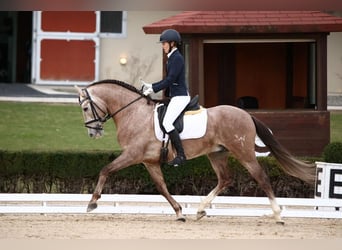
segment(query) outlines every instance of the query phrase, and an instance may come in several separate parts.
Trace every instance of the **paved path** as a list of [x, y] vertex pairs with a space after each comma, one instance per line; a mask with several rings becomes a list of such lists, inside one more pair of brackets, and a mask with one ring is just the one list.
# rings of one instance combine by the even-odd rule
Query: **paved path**
[[72, 103], [77, 103], [77, 96], [75, 91], [72, 86], [55, 86], [37, 85], [31, 84], [9, 83], [0, 83], [0, 101], [5, 101], [28, 102], [39, 102]]

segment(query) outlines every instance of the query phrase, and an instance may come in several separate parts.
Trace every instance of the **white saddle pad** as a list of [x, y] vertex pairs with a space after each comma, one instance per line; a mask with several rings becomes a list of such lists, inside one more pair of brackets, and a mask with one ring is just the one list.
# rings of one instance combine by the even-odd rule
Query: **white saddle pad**
[[[194, 114], [190, 114], [184, 115], [184, 127], [182, 133], [180, 133], [180, 138], [184, 140], [185, 139], [194, 139], [203, 137], [205, 135], [207, 127], [207, 109], [201, 108], [201, 112]], [[163, 133], [159, 125], [158, 115], [157, 108], [164, 104], [158, 104], [160, 105], [156, 105], [156, 107], [154, 111], [154, 126], [155, 134], [158, 140], [161, 141], [163, 140]], [[167, 140], [168, 136], [166, 133], [165, 140], [166, 138]]]

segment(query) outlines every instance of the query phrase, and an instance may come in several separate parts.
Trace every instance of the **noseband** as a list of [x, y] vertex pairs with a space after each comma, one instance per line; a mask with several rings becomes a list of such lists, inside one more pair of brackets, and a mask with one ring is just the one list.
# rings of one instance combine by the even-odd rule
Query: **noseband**
[[[104, 123], [129, 106], [135, 102], [139, 100], [145, 96], [142, 95], [140, 96], [121, 108], [116, 111], [112, 114], [110, 114], [101, 109], [91, 98], [91, 97], [87, 89], [86, 88], [82, 90], [86, 93], [86, 94], [85, 98], [81, 100], [79, 96], [79, 104], [82, 105], [85, 101], [89, 100], [91, 110], [93, 115], [93, 119], [88, 121], [84, 123], [87, 128], [93, 129], [101, 131], [103, 128], [102, 123]], [[105, 114], [105, 116], [103, 117], [99, 116], [98, 110]], [[95, 126], [91, 126], [92, 123], [97, 123], [95, 122], [99, 122], [102, 124], [98, 124]]]

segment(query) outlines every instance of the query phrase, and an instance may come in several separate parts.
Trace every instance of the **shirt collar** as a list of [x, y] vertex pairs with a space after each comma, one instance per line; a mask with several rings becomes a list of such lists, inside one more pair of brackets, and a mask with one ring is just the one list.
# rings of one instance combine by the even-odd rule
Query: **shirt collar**
[[170, 57], [173, 53], [173, 52], [177, 50], [177, 48], [175, 47], [171, 50], [172, 51], [168, 53], [167, 56], [169, 59]]

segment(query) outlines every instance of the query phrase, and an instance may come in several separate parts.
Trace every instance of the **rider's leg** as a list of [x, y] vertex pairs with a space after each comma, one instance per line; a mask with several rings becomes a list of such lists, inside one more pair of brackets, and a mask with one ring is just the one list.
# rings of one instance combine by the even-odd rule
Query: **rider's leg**
[[167, 164], [173, 166], [178, 166], [182, 164], [186, 161], [186, 157], [184, 153], [184, 151], [180, 137], [178, 131], [175, 129], [170, 132], [169, 131], [169, 136], [171, 140], [171, 141], [175, 148], [177, 153], [176, 157], [171, 161]]
[[184, 152], [184, 151], [178, 131], [176, 131], [173, 125], [174, 122], [190, 101], [190, 96], [178, 96], [171, 98], [171, 99], [167, 109], [163, 122], [163, 125], [166, 131], [169, 135], [172, 143], [174, 146], [176, 150], [177, 154], [176, 158], [172, 161], [168, 163], [170, 165], [177, 166], [183, 163], [186, 159]]

